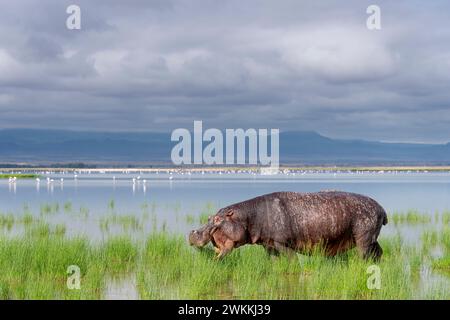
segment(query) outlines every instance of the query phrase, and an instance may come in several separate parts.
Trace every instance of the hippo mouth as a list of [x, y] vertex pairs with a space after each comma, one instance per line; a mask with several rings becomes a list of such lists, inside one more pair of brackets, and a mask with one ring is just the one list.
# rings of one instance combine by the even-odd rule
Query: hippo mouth
[[188, 241], [191, 246], [199, 246], [198, 242], [199, 243], [200, 241], [198, 240], [199, 234], [197, 230], [194, 230], [190, 232], [188, 237]]

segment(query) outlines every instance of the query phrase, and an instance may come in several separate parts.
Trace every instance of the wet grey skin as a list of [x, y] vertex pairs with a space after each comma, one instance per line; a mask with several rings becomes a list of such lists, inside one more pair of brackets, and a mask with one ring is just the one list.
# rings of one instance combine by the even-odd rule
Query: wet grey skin
[[374, 200], [366, 196], [353, 193], [334, 191], [323, 191], [314, 193], [276, 192], [264, 195], [228, 206], [219, 210], [215, 216], [211, 217], [206, 225], [190, 234], [190, 243], [197, 246], [201, 246], [214, 240], [219, 251], [219, 258], [223, 257], [235, 248], [247, 244], [259, 244], [264, 246], [269, 253], [273, 254], [286, 253], [290, 255], [296, 252], [307, 253], [319, 245], [323, 248], [325, 255], [332, 256], [344, 252], [352, 248], [356, 247], [363, 258], [379, 260], [383, 252], [377, 240], [382, 226], [388, 223], [385, 210]]

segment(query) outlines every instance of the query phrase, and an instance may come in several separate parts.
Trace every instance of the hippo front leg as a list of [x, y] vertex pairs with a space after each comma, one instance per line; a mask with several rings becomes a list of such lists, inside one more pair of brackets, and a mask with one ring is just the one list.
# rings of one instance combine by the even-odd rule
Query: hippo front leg
[[266, 245], [268, 246], [264, 246], [267, 254], [270, 256], [279, 256], [279, 251], [272, 246]]
[[292, 249], [279, 242], [274, 242], [274, 249], [280, 253], [282, 253], [286, 255], [291, 258], [295, 256], [295, 251]]
[[224, 243], [219, 249], [219, 253], [216, 257], [217, 261], [221, 259], [233, 250], [234, 246], [235, 246], [234, 241], [227, 239]]

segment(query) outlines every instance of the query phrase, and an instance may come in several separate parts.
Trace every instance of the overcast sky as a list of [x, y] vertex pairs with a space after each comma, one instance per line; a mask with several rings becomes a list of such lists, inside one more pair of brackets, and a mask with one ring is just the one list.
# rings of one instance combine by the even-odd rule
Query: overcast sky
[[[219, 1], [215, 0], [99, 1], [24, 0], [0, 2], [0, 128], [46, 128], [121, 131], [171, 131], [178, 127], [192, 127], [194, 120], [203, 120], [205, 127], [232, 128], [278, 128], [282, 130], [313, 130], [334, 138], [359, 138], [389, 141], [450, 142], [450, 4], [446, 1], [365, 1], [235, 0]], [[374, 3], [381, 7], [381, 30], [375, 31], [366, 29], [366, 7]], [[81, 7], [81, 30], [67, 30], [66, 25], [66, 7], [74, 3]]]

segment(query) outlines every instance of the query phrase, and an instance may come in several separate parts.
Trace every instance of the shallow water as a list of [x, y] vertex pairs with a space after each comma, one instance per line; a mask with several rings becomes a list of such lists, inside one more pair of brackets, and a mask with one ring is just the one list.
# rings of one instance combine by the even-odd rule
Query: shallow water
[[103, 297], [104, 300], [139, 300], [139, 294], [137, 291], [135, 275], [131, 274], [124, 278], [115, 278], [107, 279], [106, 281], [107, 285]]
[[[93, 240], [101, 240], [113, 234], [126, 233], [137, 239], [143, 239], [156, 228], [185, 233], [199, 225], [199, 216], [214, 213], [218, 208], [270, 192], [284, 191], [310, 192], [324, 190], [339, 190], [364, 194], [374, 198], [389, 212], [405, 212], [411, 208], [431, 216], [430, 223], [404, 224], [395, 225], [392, 221], [382, 229], [381, 237], [399, 234], [404, 241], [419, 243], [424, 230], [441, 228], [443, 221], [434, 214], [450, 209], [450, 172], [370, 172], [360, 173], [338, 172], [286, 172], [275, 175], [261, 175], [248, 172], [228, 173], [224, 171], [212, 173], [191, 172], [155, 173], [81, 173], [43, 173], [39, 183], [35, 180], [18, 180], [14, 183], [0, 179], [0, 214], [20, 216], [28, 212], [35, 216], [44, 216], [46, 221], [66, 225], [65, 235], [70, 236], [84, 235]], [[122, 278], [108, 279], [103, 299], [138, 299], [135, 275], [131, 274]], [[428, 292], [427, 288], [437, 284], [448, 288], [448, 279], [431, 271], [428, 263], [422, 263], [417, 298]], [[0, 230], [9, 235], [22, 234], [26, 228], [20, 223]], [[438, 250], [432, 256], [441, 256], [442, 252]], [[121, 221], [119, 217], [137, 218]], [[139, 227], [133, 226], [134, 221], [139, 221]], [[53, 209], [57, 203], [59, 209]]]
[[[48, 214], [50, 220], [67, 225], [67, 234], [84, 234], [92, 238], [102, 238], [104, 233], [99, 226], [101, 219], [112, 212], [120, 215], [153, 216], [143, 223], [143, 230], [135, 232], [136, 236], [144, 235], [149, 232], [155, 223], [169, 230], [184, 233], [199, 224], [198, 220], [186, 219], [187, 214], [196, 217], [203, 213], [214, 213], [218, 208], [263, 194], [276, 191], [289, 191], [308, 192], [333, 189], [365, 194], [375, 199], [389, 212], [413, 209], [432, 215], [450, 208], [450, 172], [370, 172], [358, 173], [342, 172], [288, 171], [275, 175], [261, 175], [248, 172], [234, 173], [224, 171], [211, 173], [206, 172], [114, 173], [64, 173], [43, 173], [39, 183], [34, 180], [18, 180], [14, 183], [0, 179], [0, 213], [19, 215], [24, 212], [24, 207], [35, 215], [42, 214], [41, 206], [58, 203], [60, 213], [68, 211], [72, 214]], [[416, 238], [424, 228], [403, 226], [398, 229], [392, 223], [383, 229], [382, 234], [394, 234], [399, 231], [408, 238]], [[109, 232], [118, 232], [121, 228], [111, 225]], [[65, 210], [64, 205], [70, 205], [70, 210]]]

